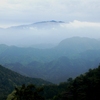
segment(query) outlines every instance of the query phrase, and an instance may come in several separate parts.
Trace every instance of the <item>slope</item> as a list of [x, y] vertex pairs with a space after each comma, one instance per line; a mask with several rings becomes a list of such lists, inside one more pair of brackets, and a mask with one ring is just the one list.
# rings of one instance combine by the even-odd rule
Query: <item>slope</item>
[[16, 86], [24, 84], [28, 84], [32, 83], [37, 85], [50, 84], [52, 83], [45, 81], [41, 79], [31, 78], [23, 76], [19, 74], [8, 69], [3, 67], [3, 66], [0, 65], [0, 100], [5, 100], [5, 99], [7, 95], [8, 94], [13, 90], [15, 86]]

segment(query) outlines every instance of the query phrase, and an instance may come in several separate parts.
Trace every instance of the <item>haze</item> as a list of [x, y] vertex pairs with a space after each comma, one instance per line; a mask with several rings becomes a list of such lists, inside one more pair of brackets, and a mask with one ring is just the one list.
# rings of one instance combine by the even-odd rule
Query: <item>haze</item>
[[100, 1], [98, 0], [54, 0], [10, 0], [0, 0], [0, 26], [1, 28], [5, 28], [18, 25], [24, 25], [31, 24], [36, 22], [47, 21], [55, 20], [56, 21], [61, 21], [65, 22], [56, 27], [49, 27], [52, 25], [48, 24], [47, 27], [46, 27], [42, 25], [38, 29], [38, 27], [21, 30], [17, 29], [0, 29], [0, 44], [14, 45], [21, 46], [28, 46], [36, 44], [57, 44], [64, 39], [67, 38], [75, 36], [86, 37], [95, 38], [99, 39], [100, 37], [100, 17], [99, 19], [100, 13]]

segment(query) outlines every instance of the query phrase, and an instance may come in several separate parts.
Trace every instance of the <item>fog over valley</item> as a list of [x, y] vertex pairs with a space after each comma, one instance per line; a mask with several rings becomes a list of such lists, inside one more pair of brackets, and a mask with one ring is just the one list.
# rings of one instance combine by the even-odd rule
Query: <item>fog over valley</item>
[[10, 26], [6, 28], [1, 28], [0, 31], [0, 43], [3, 44], [9, 45], [22, 46], [30, 46], [39, 44], [44, 45], [42, 44], [48, 45], [46, 44], [56, 45], [64, 39], [77, 36], [82, 37], [87, 37], [92, 38], [99, 39], [100, 35], [100, 23], [88, 22], [84, 22], [76, 20], [72, 21], [74, 22], [69, 22], [67, 23], [62, 21], [58, 21], [52, 20], [50, 21], [45, 21], [34, 23], [22, 25], [16, 26]]
[[0, 100], [100, 100], [100, 0], [0, 0]]

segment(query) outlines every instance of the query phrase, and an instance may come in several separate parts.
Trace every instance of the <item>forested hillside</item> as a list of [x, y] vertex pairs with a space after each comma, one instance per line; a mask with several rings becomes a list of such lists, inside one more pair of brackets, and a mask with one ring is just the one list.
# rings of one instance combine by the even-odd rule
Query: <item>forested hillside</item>
[[19, 74], [8, 69], [3, 67], [3, 66], [0, 65], [0, 100], [5, 100], [7, 95], [16, 87], [14, 86], [19, 86], [23, 84], [30, 84], [31, 83], [37, 85], [52, 84], [49, 82], [45, 81], [41, 79], [31, 78], [23, 76]]
[[[43, 88], [42, 95], [40, 95], [46, 99], [45, 100], [99, 100], [100, 98], [100, 66], [97, 68], [93, 69], [89, 69], [89, 71], [85, 73], [80, 75], [81, 76], [78, 76], [74, 79], [70, 78], [65, 82], [61, 83], [58, 85], [52, 85], [41, 87]], [[27, 89], [30, 91], [28, 91], [26, 95], [22, 94], [17, 95], [13, 93], [12, 92], [9, 96], [9, 98], [13, 95], [14, 97], [14, 94], [16, 98], [19, 97], [17, 98], [21, 97], [20, 98], [24, 96], [25, 97], [29, 96], [30, 95], [29, 99], [30, 98], [35, 98], [35, 96], [31, 97], [31, 94], [27, 94], [31, 91], [33, 96], [35, 92], [34, 91], [35, 90], [30, 89], [32, 90]], [[23, 86], [25, 87], [22, 86], [20, 90], [20, 94], [21, 93], [25, 93], [26, 92], [22, 92], [25, 91], [25, 88], [28, 88], [28, 85], [27, 87]], [[37, 94], [37, 98], [39, 98], [40, 97], [38, 93], [40, 92], [38, 91], [36, 92]], [[34, 99], [37, 100], [44, 100], [44, 99]], [[31, 88], [36, 88], [32, 86]], [[18, 99], [20, 100], [24, 100], [24, 99]], [[16, 93], [17, 93], [16, 89], [15, 92]], [[11, 100], [9, 99], [8, 99], [6, 100]], [[28, 100], [26, 98], [25, 100]], [[21, 92], [22, 89], [23, 91]]]
[[69, 78], [67, 81], [67, 82], [60, 83], [59, 85], [55, 85], [47, 86], [44, 88], [44, 95], [46, 98], [47, 100], [51, 99], [49, 100], [99, 100], [100, 98], [100, 66], [97, 68], [93, 69], [89, 69], [89, 71], [85, 73], [80, 75], [81, 76], [77, 76], [75, 79]]
[[66, 84], [66, 88], [63, 89], [66, 89], [62, 92], [59, 92], [60, 94], [56, 96], [55, 96], [53, 100], [67, 100], [65, 99], [70, 100], [99, 100], [100, 98], [100, 65], [98, 68], [94, 69], [89, 69], [89, 71], [84, 74], [82, 74], [74, 79], [75, 80], [70, 79], [66, 82], [68, 83], [63, 83], [63, 85], [61, 84], [57, 87], [61, 90], [60, 86], [59, 88], [60, 85], [65, 86]]

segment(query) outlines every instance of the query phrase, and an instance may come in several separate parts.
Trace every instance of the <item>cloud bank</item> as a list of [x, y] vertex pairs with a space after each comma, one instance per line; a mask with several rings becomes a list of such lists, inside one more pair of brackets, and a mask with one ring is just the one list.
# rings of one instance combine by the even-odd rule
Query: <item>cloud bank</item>
[[46, 27], [42, 25], [42, 29], [39, 25], [39, 28], [37, 27], [34, 28], [34, 27], [23, 29], [0, 29], [0, 44], [14, 45], [21, 46], [29, 46], [35, 44], [49, 44], [49, 43], [53, 44], [57, 44], [64, 39], [76, 36], [85, 37], [94, 38], [98, 38], [96, 39], [100, 38], [100, 23], [92, 22], [86, 22], [75, 20], [75, 21], [67, 23], [62, 23], [58, 25], [60, 26], [55, 27], [51, 27], [51, 24], [49, 28], [49, 23]]
[[45, 20], [53, 20], [51, 19], [58, 20], [62, 20], [68, 22], [75, 20], [95, 22], [100, 22], [100, 17], [99, 19], [100, 13], [100, 0], [0, 0], [0, 21], [3, 23], [27, 23], [40, 21]]
[[25, 30], [4, 30], [0, 29], [0, 43], [11, 45], [30, 45], [40, 43], [57, 43], [66, 38], [74, 36], [88, 37], [95, 38], [100, 38], [100, 17], [99, 19], [100, 13], [100, 0], [0, 0], [0, 27], [6, 27], [14, 25], [24, 24], [28, 24], [41, 21], [47, 21], [52, 20], [63, 21], [67, 23], [65, 23], [60, 25], [59, 28], [55, 28], [55, 27], [48, 29], [44, 29], [32, 28]]

